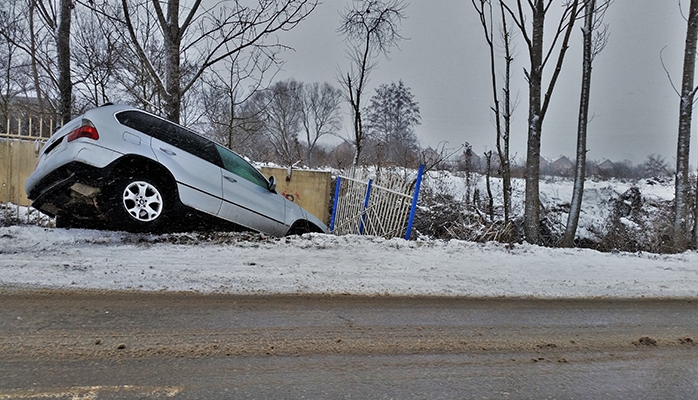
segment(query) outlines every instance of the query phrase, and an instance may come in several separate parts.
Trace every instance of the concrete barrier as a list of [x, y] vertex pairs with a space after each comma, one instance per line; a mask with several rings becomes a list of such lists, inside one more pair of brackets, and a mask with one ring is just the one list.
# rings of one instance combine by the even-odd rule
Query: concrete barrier
[[262, 173], [267, 177], [272, 176], [276, 179], [277, 185], [277, 192], [305, 209], [324, 222], [328, 224], [329, 216], [329, 211], [331, 196], [332, 177], [330, 172], [323, 171], [301, 170], [292, 170], [289, 174], [289, 170], [284, 168], [278, 168], [262, 167]]

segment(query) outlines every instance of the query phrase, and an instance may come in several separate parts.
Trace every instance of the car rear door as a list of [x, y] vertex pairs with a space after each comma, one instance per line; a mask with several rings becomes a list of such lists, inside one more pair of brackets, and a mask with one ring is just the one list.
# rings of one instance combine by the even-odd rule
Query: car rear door
[[168, 168], [177, 182], [180, 198], [183, 204], [213, 215], [218, 215], [222, 201], [222, 179], [220, 169], [220, 159], [213, 143], [179, 126], [163, 120], [159, 128], [152, 133], [153, 138], [151, 144], [158, 161]]
[[274, 191], [269, 190], [268, 182], [264, 176], [246, 161], [233, 152], [219, 145], [215, 145], [221, 157], [223, 167], [221, 171], [222, 176], [223, 200], [219, 215], [223, 218], [253, 229], [277, 236], [282, 236], [290, 229], [285, 223], [285, 215], [286, 211], [284, 198]]

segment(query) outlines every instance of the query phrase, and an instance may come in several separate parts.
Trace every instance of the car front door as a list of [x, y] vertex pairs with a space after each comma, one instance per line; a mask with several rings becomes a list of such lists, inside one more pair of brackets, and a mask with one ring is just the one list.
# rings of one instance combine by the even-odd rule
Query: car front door
[[223, 218], [253, 229], [277, 236], [285, 235], [289, 227], [285, 223], [285, 199], [274, 191], [269, 190], [269, 183], [264, 176], [246, 161], [233, 152], [221, 146], [215, 145], [221, 157], [223, 166], [221, 170], [223, 191], [223, 203], [220, 210], [219, 216]]

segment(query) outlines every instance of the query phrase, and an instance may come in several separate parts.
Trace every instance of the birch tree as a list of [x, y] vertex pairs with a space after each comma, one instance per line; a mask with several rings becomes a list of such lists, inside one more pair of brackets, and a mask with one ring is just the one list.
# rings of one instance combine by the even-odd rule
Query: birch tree
[[698, 0], [690, 0], [689, 13], [687, 21], [682, 80], [680, 95], [678, 139], [677, 144], [677, 156], [675, 186], [675, 209], [673, 227], [673, 236], [674, 246], [677, 251], [685, 249], [691, 240], [694, 246], [698, 245], [698, 195], [696, 199], [693, 234], [690, 240], [688, 223], [690, 187], [689, 180], [689, 155], [693, 104], [695, 95], [698, 88], [694, 87], [694, 79], [696, 59], [696, 51], [698, 36]]
[[584, 25], [582, 29], [583, 43], [583, 53], [582, 78], [578, 120], [575, 177], [571, 204], [562, 245], [566, 247], [573, 247], [580, 214], [586, 175], [587, 131], [590, 97], [592, 70], [592, 66], [594, 59], [605, 46], [608, 38], [607, 26], [602, 24], [604, 14], [612, 0], [599, 1], [595, 0], [589, 0], [584, 6]]
[[[541, 244], [540, 221], [540, 196], [539, 191], [541, 134], [543, 121], [549, 106], [555, 85], [560, 74], [574, 24], [578, 16], [579, 0], [569, 0], [564, 3], [562, 13], [555, 29], [552, 41], [547, 46], [543, 39], [547, 17], [552, 4], [560, 4], [552, 0], [516, 0], [514, 7], [504, 2], [503, 6], [521, 33], [528, 50], [530, 65], [524, 72], [528, 83], [529, 103], [525, 176], [526, 181], [524, 211], [524, 229], [526, 242], [537, 244]], [[544, 70], [552, 61], [554, 68], [549, 80], [544, 83]]]

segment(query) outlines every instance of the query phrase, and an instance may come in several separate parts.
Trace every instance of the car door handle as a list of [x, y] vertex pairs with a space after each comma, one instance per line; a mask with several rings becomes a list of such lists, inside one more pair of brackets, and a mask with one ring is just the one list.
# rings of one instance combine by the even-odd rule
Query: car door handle
[[166, 154], [170, 156], [175, 156], [176, 154], [175, 152], [169, 149], [163, 148], [161, 146], [160, 150]]
[[237, 180], [230, 176], [224, 176], [224, 180], [225, 179], [232, 183], [236, 183], [237, 181]]

